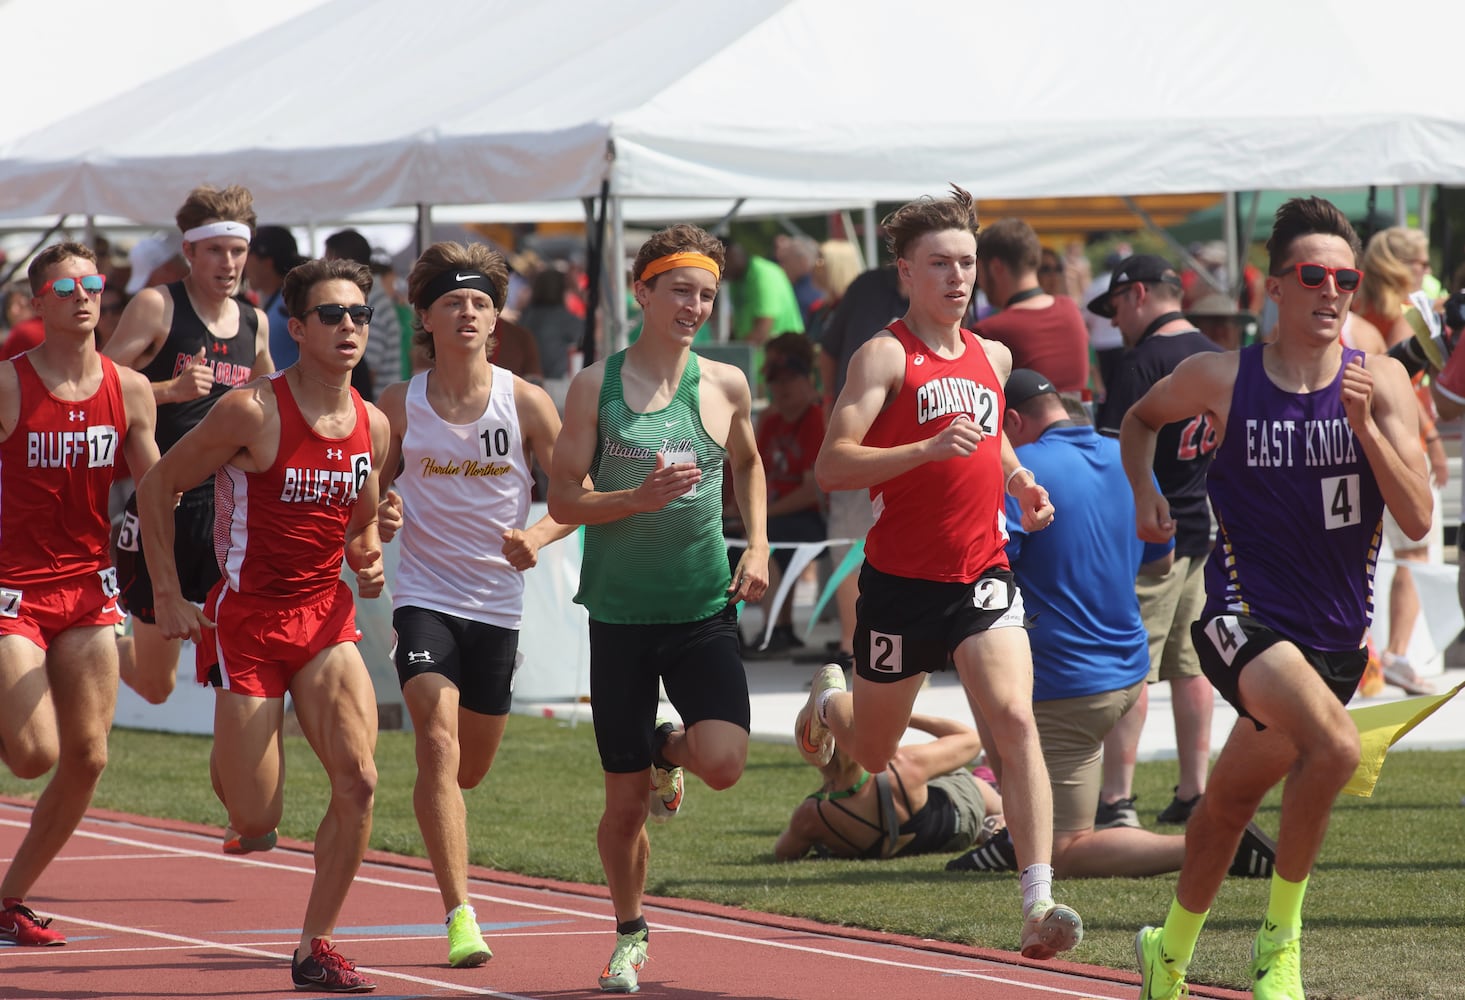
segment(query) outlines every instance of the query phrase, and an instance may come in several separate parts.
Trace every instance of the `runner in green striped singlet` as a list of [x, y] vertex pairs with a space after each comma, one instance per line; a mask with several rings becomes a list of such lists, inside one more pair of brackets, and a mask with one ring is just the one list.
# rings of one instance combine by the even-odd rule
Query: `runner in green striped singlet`
[[[718, 791], [738, 781], [746, 758], [749, 722], [748, 690], [737, 637], [736, 603], [761, 599], [767, 588], [766, 487], [751, 420], [751, 392], [740, 369], [693, 355], [692, 339], [711, 313], [723, 265], [722, 243], [694, 226], [678, 225], [652, 235], [634, 264], [636, 298], [644, 312], [643, 332], [635, 345], [581, 371], [567, 393], [564, 426], [555, 448], [549, 495], [550, 515], [560, 523], [587, 525], [578, 602], [589, 609], [592, 713], [605, 779], [606, 803], [596, 839], [617, 919], [617, 943], [598, 981], [606, 992], [635, 992], [646, 957], [648, 932], [641, 906], [650, 849], [645, 819], [674, 816], [682, 801], [684, 768]], [[747, 529], [748, 546], [731, 574], [722, 533], [722, 471], [725, 458]], [[663, 686], [684, 726], [657, 719], [658, 688]]]

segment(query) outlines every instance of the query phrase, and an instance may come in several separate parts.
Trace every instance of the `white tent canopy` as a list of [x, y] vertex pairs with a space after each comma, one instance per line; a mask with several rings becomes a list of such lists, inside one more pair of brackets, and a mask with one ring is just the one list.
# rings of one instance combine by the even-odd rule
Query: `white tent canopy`
[[170, 218], [182, 193], [200, 182], [242, 182], [252, 189], [262, 216], [307, 221], [389, 206], [571, 199], [595, 195], [606, 177], [617, 197], [901, 199], [961, 181], [981, 197], [1074, 196], [1465, 181], [1465, 93], [1453, 77], [1460, 11], [1408, 0], [1390, 18], [1422, 26], [1405, 42], [1409, 73], [1379, 62], [1377, 7], [1358, 0], [1283, 5], [1255, 0], [1130, 15], [1088, 0], [1023, 5], [932, 0], [746, 0], [691, 9], [665, 0], [415, 0], [328, 0], [296, 17], [20, 139], [0, 142], [0, 217], [68, 212], [119, 214], [160, 224]]
[[59, 6], [51, 0], [0, 0], [0, 39], [5, 39], [6, 51], [0, 70], [15, 87], [19, 99], [8, 101], [0, 123], [0, 142], [49, 128], [72, 115], [235, 44], [242, 39], [304, 13], [325, 0], [209, 0], [208, 4], [170, 0], [74, 0]]

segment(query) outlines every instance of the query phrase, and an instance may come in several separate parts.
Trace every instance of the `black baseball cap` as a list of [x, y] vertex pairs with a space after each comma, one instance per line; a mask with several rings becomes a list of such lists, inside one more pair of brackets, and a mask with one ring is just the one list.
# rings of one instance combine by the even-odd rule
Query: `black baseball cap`
[[1004, 388], [1007, 409], [1012, 409], [1039, 395], [1052, 394], [1056, 396], [1058, 392], [1052, 382], [1035, 370], [1022, 368], [1011, 371]]
[[1126, 286], [1139, 282], [1169, 284], [1178, 289], [1181, 285], [1180, 279], [1173, 266], [1162, 257], [1150, 254], [1137, 254], [1122, 260], [1111, 276], [1108, 290], [1088, 303], [1088, 311], [1110, 320], [1115, 315], [1111, 297]]

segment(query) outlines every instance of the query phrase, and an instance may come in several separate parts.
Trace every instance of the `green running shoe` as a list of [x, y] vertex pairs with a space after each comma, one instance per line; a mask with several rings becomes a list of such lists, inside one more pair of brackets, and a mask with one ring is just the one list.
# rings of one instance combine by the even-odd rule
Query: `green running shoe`
[[1163, 932], [1161, 927], [1146, 926], [1139, 931], [1135, 939], [1135, 952], [1142, 976], [1140, 1000], [1182, 1000], [1190, 996], [1183, 971], [1176, 969], [1172, 960], [1165, 957], [1161, 945]]
[[635, 993], [639, 990], [638, 974], [647, 961], [648, 953], [648, 932], [643, 929], [631, 934], [618, 934], [613, 954], [599, 977], [601, 991], [615, 993]]
[[1253, 945], [1253, 959], [1251, 969], [1253, 982], [1252, 995], [1255, 1000], [1305, 1000], [1300, 971], [1300, 939], [1296, 935], [1280, 943], [1259, 933]]
[[450, 947], [449, 956], [449, 965], [454, 968], [477, 967], [492, 959], [492, 953], [482, 935], [473, 906], [465, 903], [455, 908], [447, 923], [447, 933]]

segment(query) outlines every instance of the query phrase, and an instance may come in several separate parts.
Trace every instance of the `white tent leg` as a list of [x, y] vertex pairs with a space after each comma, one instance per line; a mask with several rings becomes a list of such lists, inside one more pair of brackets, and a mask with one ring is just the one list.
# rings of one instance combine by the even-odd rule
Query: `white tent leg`
[[417, 216], [415, 228], [416, 244], [416, 252], [419, 257], [432, 244], [432, 232], [431, 205], [424, 203], [416, 204]]
[[878, 240], [876, 214], [876, 206], [874, 202], [870, 202], [863, 207], [864, 225], [864, 261], [866, 269], [872, 269], [879, 266]]

